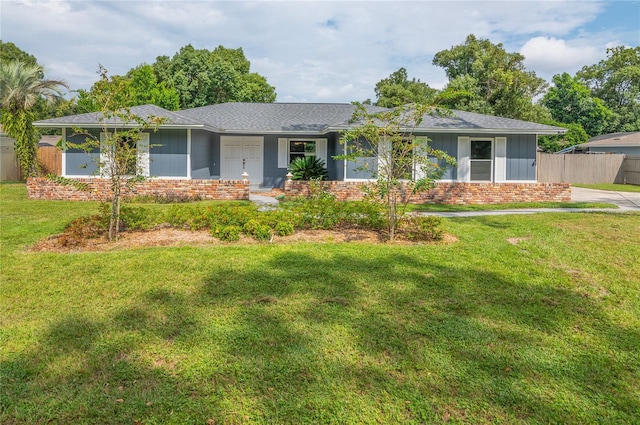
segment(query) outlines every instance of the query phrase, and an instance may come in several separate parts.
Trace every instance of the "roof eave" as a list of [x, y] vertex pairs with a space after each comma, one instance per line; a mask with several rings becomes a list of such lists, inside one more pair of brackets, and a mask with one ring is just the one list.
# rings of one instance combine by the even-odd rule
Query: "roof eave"
[[[114, 127], [131, 129], [134, 128], [139, 128], [142, 126], [135, 124], [121, 124], [107, 125], [94, 123], [90, 124], [68, 123], [63, 122], [59, 123], [34, 122], [33, 125], [37, 128], [106, 128], [104, 127], [110, 128]], [[202, 124], [191, 124], [187, 125], [181, 124], [162, 124], [157, 127], [159, 129], [201, 129], [206, 127]]]

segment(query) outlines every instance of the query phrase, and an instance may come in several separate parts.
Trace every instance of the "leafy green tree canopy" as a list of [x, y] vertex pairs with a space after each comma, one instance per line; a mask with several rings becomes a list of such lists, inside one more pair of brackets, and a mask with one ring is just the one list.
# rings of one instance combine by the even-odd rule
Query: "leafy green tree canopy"
[[574, 146], [588, 141], [589, 136], [580, 124], [576, 123], [564, 123], [552, 120], [544, 122], [544, 124], [560, 127], [567, 128], [567, 132], [563, 134], [544, 136], [540, 136], [538, 140], [538, 146], [546, 152], [556, 152], [568, 147]]
[[593, 96], [603, 100], [604, 105], [613, 112], [613, 117], [607, 129], [609, 132], [640, 131], [640, 46], [632, 47], [618, 46], [607, 50], [607, 58], [602, 60], [597, 64], [583, 67], [576, 75], [590, 89]]
[[432, 63], [444, 69], [453, 87], [447, 87], [439, 98], [440, 103], [451, 108], [485, 113], [490, 111], [499, 116], [536, 121], [548, 119], [548, 114], [541, 106], [534, 104], [533, 99], [544, 91], [547, 84], [532, 71], [526, 71], [524, 64], [524, 56], [518, 53], [508, 53], [501, 44], [494, 44], [485, 39], [478, 39], [472, 34], [466, 37], [465, 43], [436, 53]]
[[407, 72], [405, 68], [401, 68], [394, 72], [388, 77], [378, 82], [375, 87], [375, 92], [377, 100], [375, 103], [378, 106], [391, 108], [412, 103], [423, 103], [428, 104], [432, 103], [437, 91], [418, 79], [413, 78], [409, 80]]
[[11, 42], [4, 42], [0, 39], [0, 62], [6, 63], [4, 62], [18, 61], [26, 65], [37, 66], [38, 64], [36, 58], [32, 55], [22, 50], [13, 43]]
[[276, 98], [275, 88], [269, 85], [264, 77], [256, 73], [250, 73], [250, 63], [244, 55], [242, 48], [236, 49], [230, 49], [220, 46], [212, 51], [204, 49], [195, 49], [191, 44], [183, 47], [171, 58], [164, 56], [157, 57], [156, 62], [152, 65], [159, 82], [163, 83], [179, 92], [180, 108], [189, 108], [233, 101], [244, 102], [273, 102]]
[[606, 107], [601, 99], [593, 97], [588, 87], [580, 82], [577, 78], [572, 78], [567, 72], [553, 77], [554, 86], [549, 89], [542, 100], [542, 104], [548, 108], [554, 120], [565, 123], [575, 123], [580, 124], [585, 131], [591, 136], [601, 135], [607, 127], [613, 115], [613, 113]]
[[80, 113], [97, 111], [101, 110], [101, 105], [96, 103], [96, 99], [102, 98], [105, 93], [109, 93], [113, 97], [113, 101], [122, 107], [128, 107], [147, 104], [153, 104], [169, 110], [179, 110], [179, 96], [176, 90], [167, 86], [164, 82], [158, 82], [152, 66], [144, 64], [130, 70], [126, 76], [115, 76], [108, 78], [101, 78], [87, 91], [82, 89], [78, 90], [77, 108]]

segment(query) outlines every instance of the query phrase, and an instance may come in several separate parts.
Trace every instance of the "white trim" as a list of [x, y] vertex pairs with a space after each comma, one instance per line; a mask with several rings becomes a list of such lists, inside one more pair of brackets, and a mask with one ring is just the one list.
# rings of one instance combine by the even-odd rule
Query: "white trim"
[[328, 139], [326, 138], [318, 138], [320, 139], [316, 139], [316, 157], [324, 161], [326, 166], [328, 165], [327, 163], [327, 159]]
[[470, 182], [470, 136], [458, 136], [457, 157], [457, 181], [462, 182]]
[[66, 157], [67, 153], [66, 144], [66, 127], [64, 127], [63, 129], [62, 127], [61, 145], [62, 149], [61, 166], [62, 168], [61, 173], [62, 177], [67, 177], [66, 170]]
[[278, 168], [288, 168], [288, 138], [278, 138]]
[[495, 146], [494, 151], [494, 182], [499, 183], [506, 182], [506, 169], [507, 157], [506, 159], [507, 151], [507, 137], [496, 137], [494, 143]]
[[140, 134], [140, 139], [137, 145], [137, 162], [136, 166], [142, 175], [149, 178], [150, 172], [150, 157], [149, 150], [150, 134], [144, 132]]
[[187, 153], [186, 157], [187, 165], [187, 179], [191, 179], [191, 150], [192, 146], [191, 145], [192, 141], [191, 136], [192, 138], [191, 129], [187, 129]]

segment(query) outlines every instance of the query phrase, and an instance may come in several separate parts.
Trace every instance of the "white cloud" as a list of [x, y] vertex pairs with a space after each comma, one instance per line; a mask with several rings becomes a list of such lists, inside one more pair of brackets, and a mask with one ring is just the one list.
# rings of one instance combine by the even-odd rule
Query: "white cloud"
[[242, 47], [255, 72], [265, 76], [276, 89], [279, 101], [348, 101], [372, 98], [375, 83], [401, 67], [406, 67], [410, 75], [438, 88], [444, 85], [444, 72], [430, 63], [435, 52], [463, 43], [468, 33], [503, 44], [508, 51], [520, 51], [527, 56], [527, 67], [548, 79], [554, 73], [573, 70], [577, 66], [594, 63], [604, 57], [604, 45], [613, 40], [633, 40], [633, 29], [609, 29], [610, 34], [588, 33], [592, 23], [604, 9], [605, 2], [539, 1], [392, 1], [280, 1], [276, 2], [216, 1], [31, 1], [13, 2], [2, 0], [2, 37], [36, 57], [40, 63], [55, 71], [57, 77], [66, 78], [74, 89], [91, 86], [99, 62], [107, 67], [111, 74], [122, 74], [141, 63], [152, 63], [158, 55], [172, 56], [184, 45], [191, 44], [196, 48], [212, 49], [219, 45], [231, 48]]
[[549, 77], [559, 73], [566, 72], [572, 74], [583, 66], [589, 64], [595, 63], [598, 59], [602, 57], [602, 50], [596, 47], [582, 44], [578, 45], [573, 45], [562, 39], [558, 39], [550, 37], [534, 37], [525, 43], [519, 51], [525, 56], [525, 63], [528, 69], [533, 69], [539, 72], [541, 76]]

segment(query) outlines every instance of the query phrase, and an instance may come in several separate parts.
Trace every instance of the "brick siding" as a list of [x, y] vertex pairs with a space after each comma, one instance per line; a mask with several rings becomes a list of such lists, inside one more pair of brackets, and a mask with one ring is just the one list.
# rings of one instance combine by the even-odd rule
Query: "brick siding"
[[[206, 200], [248, 200], [250, 191], [248, 182], [229, 180], [200, 180], [150, 179], [138, 183], [130, 190], [124, 189], [123, 196], [148, 196], [172, 194], [179, 196], [198, 198]], [[111, 192], [109, 179], [87, 178], [72, 179], [78, 182], [87, 184], [90, 189], [86, 191], [80, 190], [72, 185], [65, 185], [46, 178], [28, 178], [27, 183], [27, 190], [28, 198], [33, 199], [62, 200], [76, 200], [81, 201], [94, 200], [103, 201], [109, 199]]]
[[[569, 202], [571, 198], [571, 189], [569, 183], [438, 183], [434, 189], [414, 195], [410, 201], [412, 203], [472, 204], [488, 204], [522, 202]], [[327, 181], [320, 184], [322, 188], [332, 193], [340, 200], [361, 200], [365, 194], [364, 189], [369, 183], [361, 182]], [[285, 186], [285, 196], [291, 197], [300, 196], [309, 196], [309, 184], [305, 181], [286, 181]]]

